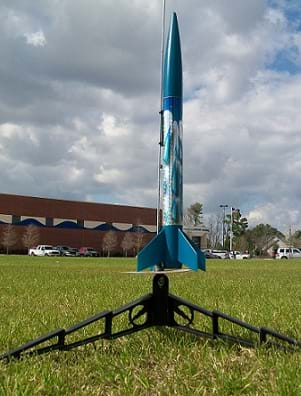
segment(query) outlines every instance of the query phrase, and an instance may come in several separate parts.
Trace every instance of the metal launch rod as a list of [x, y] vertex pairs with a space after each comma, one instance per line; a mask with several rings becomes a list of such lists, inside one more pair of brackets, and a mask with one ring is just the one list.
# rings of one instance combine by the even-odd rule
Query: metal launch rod
[[161, 91], [160, 98], [160, 132], [159, 141], [158, 164], [158, 195], [157, 206], [156, 233], [158, 234], [160, 230], [160, 219], [161, 197], [161, 159], [163, 143], [163, 87], [163, 76], [164, 54], [165, 28], [165, 20], [166, 4], [165, 0], [163, 0], [162, 9], [162, 25], [161, 48], [161, 60], [160, 87]]

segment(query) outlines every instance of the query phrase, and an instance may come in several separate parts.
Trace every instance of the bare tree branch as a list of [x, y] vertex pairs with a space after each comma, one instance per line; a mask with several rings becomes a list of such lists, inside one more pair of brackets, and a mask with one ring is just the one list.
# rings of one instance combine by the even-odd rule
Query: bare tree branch
[[107, 257], [110, 257], [111, 253], [116, 247], [118, 243], [118, 239], [116, 234], [115, 232], [111, 230], [106, 233], [103, 239], [102, 244], [103, 250], [107, 252]]
[[40, 231], [38, 227], [34, 225], [30, 224], [32, 225], [27, 226], [25, 231], [22, 237], [22, 242], [24, 246], [28, 249], [29, 249], [38, 244], [40, 239]]
[[16, 245], [17, 241], [18, 241], [18, 237], [13, 225], [9, 224], [5, 226], [4, 229], [1, 240], [1, 244], [6, 248], [6, 254], [10, 253], [9, 252], [9, 249], [15, 245]]
[[126, 232], [124, 237], [121, 243], [121, 246], [123, 250], [125, 256], [127, 257], [128, 253], [128, 251], [134, 247], [134, 239], [132, 233], [128, 232]]

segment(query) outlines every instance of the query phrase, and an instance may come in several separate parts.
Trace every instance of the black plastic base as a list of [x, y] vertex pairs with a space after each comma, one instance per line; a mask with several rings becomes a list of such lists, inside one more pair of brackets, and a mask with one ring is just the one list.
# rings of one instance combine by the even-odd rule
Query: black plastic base
[[[24, 344], [1, 355], [0, 360], [9, 360], [13, 358], [19, 358], [23, 355], [40, 354], [55, 350], [65, 351], [83, 345], [89, 344], [101, 339], [113, 339], [134, 333], [153, 326], [169, 326], [200, 337], [206, 337], [212, 339], [222, 339], [228, 342], [240, 344], [249, 347], [265, 344], [286, 349], [292, 349], [301, 348], [301, 342], [270, 329], [263, 327], [256, 327], [218, 311], [210, 311], [169, 293], [169, 278], [164, 274], [156, 274], [153, 279], [153, 292], [127, 304], [114, 311], [104, 311], [66, 329], [58, 329]], [[98, 334], [75, 342], [68, 343], [68, 336], [73, 333], [91, 324], [104, 319], [104, 331]], [[220, 319], [244, 329], [256, 335], [256, 339], [254, 340], [223, 333], [220, 329]], [[112, 329], [113, 319], [124, 313], [128, 313], [128, 328], [114, 332]], [[198, 315], [209, 318], [210, 330], [205, 331], [193, 327], [194, 317]], [[50, 340], [55, 340], [53, 344], [42, 347], [40, 345]]]

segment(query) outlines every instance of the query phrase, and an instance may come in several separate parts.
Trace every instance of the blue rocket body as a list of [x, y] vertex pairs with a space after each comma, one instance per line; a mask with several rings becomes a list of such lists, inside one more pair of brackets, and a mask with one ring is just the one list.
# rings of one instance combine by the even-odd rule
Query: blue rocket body
[[205, 257], [203, 253], [193, 245], [182, 229], [183, 221], [183, 170], [182, 123], [183, 101], [181, 48], [177, 17], [174, 12], [171, 19], [169, 32], [165, 49], [162, 84], [163, 124], [163, 144], [162, 169], [162, 228], [156, 237], [148, 243], [138, 255], [137, 268], [138, 271], [156, 266], [161, 269], [180, 269], [183, 264], [195, 271], [199, 269], [205, 270]]

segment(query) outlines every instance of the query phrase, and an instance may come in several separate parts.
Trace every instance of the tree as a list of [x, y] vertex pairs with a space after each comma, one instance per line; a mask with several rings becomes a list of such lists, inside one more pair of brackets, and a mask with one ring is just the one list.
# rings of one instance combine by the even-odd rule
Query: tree
[[301, 238], [301, 230], [296, 230], [293, 235], [293, 238], [300, 240]]
[[[236, 237], [243, 235], [248, 227], [248, 222], [247, 218], [243, 217], [242, 216], [240, 210], [241, 209], [236, 209], [232, 208], [232, 228], [233, 236]], [[229, 213], [226, 217], [225, 223], [228, 225], [228, 230], [230, 229], [231, 221], [231, 216]]]
[[248, 227], [248, 221], [246, 217], [242, 217], [242, 216], [239, 209], [237, 209], [233, 211], [232, 216], [233, 225], [232, 227], [234, 236], [239, 237], [243, 235]]
[[136, 250], [136, 254], [137, 253], [140, 251], [144, 244], [144, 236], [145, 236], [144, 232], [145, 232], [143, 228], [141, 226], [141, 219], [138, 218], [136, 222], [136, 224], [134, 228], [135, 229], [134, 238], [134, 246]]
[[18, 237], [13, 225], [9, 224], [7, 224], [4, 228], [1, 241], [2, 247], [3, 245], [6, 249], [6, 254], [10, 253], [9, 252], [9, 249], [14, 246], [17, 242], [18, 241]]
[[138, 254], [139, 250], [140, 251], [144, 244], [144, 232], [141, 227], [138, 227], [136, 233], [135, 231], [134, 245]]
[[235, 238], [235, 249], [236, 249], [242, 252], [249, 251], [250, 249], [250, 247], [247, 239], [246, 234], [243, 234]]
[[298, 230], [294, 232], [295, 233], [289, 232], [288, 241], [289, 245], [297, 248], [301, 247], [301, 231], [299, 230]]
[[[231, 214], [226, 215], [225, 224], [227, 228], [226, 234], [225, 245], [225, 246], [229, 247], [230, 245], [231, 220], [232, 222], [233, 244], [233, 250], [234, 248], [236, 249], [240, 248], [241, 249], [240, 245], [244, 245], [245, 246], [246, 244], [243, 237], [248, 227], [248, 221], [246, 217], [242, 217], [241, 213], [239, 209], [232, 208], [232, 217]], [[247, 249], [243, 249], [241, 250], [245, 250]]]
[[123, 250], [124, 255], [127, 257], [128, 253], [128, 251], [134, 247], [134, 241], [132, 233], [128, 232], [126, 232], [123, 239], [121, 243], [121, 246]]
[[110, 257], [111, 253], [116, 247], [118, 243], [118, 239], [116, 234], [115, 232], [111, 230], [106, 233], [103, 239], [102, 244], [103, 250], [107, 252], [107, 257]]
[[248, 241], [250, 248], [249, 250], [255, 250], [256, 255], [261, 255], [268, 249], [275, 244], [275, 239], [279, 238], [280, 239], [285, 239], [284, 235], [280, 231], [268, 224], [260, 224], [252, 229], [246, 232], [246, 237]]
[[30, 224], [32, 225], [27, 226], [25, 231], [22, 237], [22, 242], [24, 246], [28, 249], [29, 249], [38, 244], [40, 239], [40, 231], [38, 227], [34, 225]]
[[193, 227], [202, 226], [203, 224], [202, 220], [203, 210], [203, 204], [196, 202], [186, 209], [184, 217], [184, 225], [190, 227], [188, 226]]
[[219, 214], [214, 216], [210, 216], [209, 220], [208, 221], [208, 237], [209, 247], [212, 248], [222, 248], [222, 246], [220, 242], [221, 238], [221, 225], [223, 220], [222, 218], [222, 214]]

